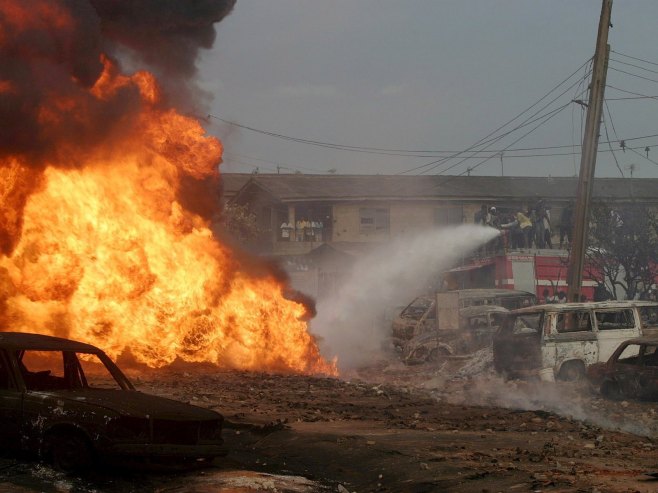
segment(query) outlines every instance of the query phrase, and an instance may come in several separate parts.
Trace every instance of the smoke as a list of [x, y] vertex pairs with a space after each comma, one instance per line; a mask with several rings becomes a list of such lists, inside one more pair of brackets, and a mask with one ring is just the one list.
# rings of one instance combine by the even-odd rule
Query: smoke
[[[156, 104], [166, 108], [174, 106], [190, 112], [196, 105], [198, 92], [193, 82], [199, 50], [212, 47], [215, 37], [214, 25], [231, 12], [236, 0], [3, 0], [0, 4], [0, 121], [4, 122], [0, 138], [0, 252], [9, 254], [18, 240], [22, 227], [22, 212], [28, 196], [39, 188], [42, 170], [49, 166], [79, 167], [85, 164], [88, 153], [103, 145], [112, 148], [111, 144], [124, 136], [137, 134], [138, 121], [145, 104]], [[116, 79], [127, 68], [149, 69], [158, 77], [161, 92], [159, 100], [145, 102], [137, 83], [128, 79], [101, 97], [92, 89], [104, 74]], [[212, 200], [199, 201], [200, 196], [216, 197], [216, 193], [206, 193], [217, 186], [216, 176], [184, 179], [179, 190], [181, 203], [191, 211], [209, 218], [218, 203]]]
[[[91, 96], [87, 90], [99, 79], [103, 69], [102, 56], [116, 59], [122, 54], [127, 54], [139, 63], [140, 68], [147, 68], [162, 76], [162, 83], [175, 90], [167, 91], [178, 101], [192, 94], [188, 86], [190, 78], [195, 74], [197, 56], [200, 48], [210, 48], [215, 38], [214, 24], [226, 16], [234, 6], [235, 0], [198, 0], [194, 1], [158, 0], [123, 1], [118, 0], [5, 0], [0, 5], [0, 118], [7, 123], [0, 134], [0, 155], [19, 154], [33, 156], [35, 163], [64, 138], [75, 138], [79, 144], [90, 143], [103, 138], [115, 124], [125, 124], [125, 116], [139, 107], [135, 88], [120, 91], [110, 99], [100, 100]], [[71, 103], [91, 113], [83, 118]], [[61, 105], [62, 97], [70, 104]]]
[[176, 100], [178, 106], [187, 104], [191, 100], [190, 96], [196, 91], [188, 85], [190, 78], [196, 74], [196, 60], [200, 48], [208, 49], [212, 47], [216, 35], [214, 26], [232, 11], [236, 0], [197, 0], [193, 1], [169, 0], [148, 0], [132, 1], [110, 0], [90, 0], [100, 19], [104, 46], [107, 52], [118, 56], [124, 53], [131, 57], [138, 66], [148, 68], [165, 84], [169, 97]]
[[312, 322], [312, 331], [321, 337], [321, 347], [325, 355], [332, 356], [337, 355], [341, 369], [352, 368], [364, 363], [376, 356], [390, 335], [390, 323], [384, 323], [382, 313], [396, 306], [408, 304], [414, 297], [426, 290], [432, 278], [452, 265], [465, 254], [500, 234], [494, 229], [471, 225], [463, 225], [456, 227], [429, 231], [393, 242], [358, 260], [350, 274], [336, 290], [334, 295], [318, 301], [317, 309], [318, 315]]

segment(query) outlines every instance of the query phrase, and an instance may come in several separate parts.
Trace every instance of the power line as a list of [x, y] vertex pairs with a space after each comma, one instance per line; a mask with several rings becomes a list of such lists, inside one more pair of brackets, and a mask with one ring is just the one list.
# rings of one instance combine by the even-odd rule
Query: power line
[[650, 96], [635, 92], [634, 92], [619, 88], [609, 84], [606, 84], [606, 88], [610, 88], [624, 93], [634, 95], [634, 96], [638, 96], [645, 99], [658, 99], [658, 96]]
[[632, 73], [627, 71], [615, 68], [611, 66], [607, 67], [613, 71], [625, 74], [633, 77], [652, 82], [657, 83], [658, 83], [658, 80], [647, 77], [637, 74]]
[[[547, 122], [555, 116], [561, 111], [569, 105], [567, 104], [562, 107], [558, 112], [554, 112], [543, 121], [517, 139], [511, 143], [508, 147], [510, 147], [530, 134]], [[473, 170], [477, 168], [498, 155], [495, 153], [488, 157], [485, 158], [474, 166], [469, 168], [457, 176], [460, 176]], [[444, 173], [454, 168], [463, 162], [463, 160], [441, 171]]]
[[639, 96], [635, 97], [630, 97], [610, 98], [606, 98], [606, 101], [613, 101], [634, 100], [654, 99], [658, 99], [658, 96]]
[[658, 162], [648, 158], [648, 156], [646, 156], [639, 152], [637, 150], [630, 147], [626, 147], [626, 149], [630, 150], [644, 159], [657, 166], [658, 166]]
[[610, 60], [616, 63], [617, 63], [632, 67], [649, 72], [653, 73], [658, 74], [658, 71], [650, 69], [634, 64], [615, 59], [614, 58]]
[[652, 64], [650, 65], [658, 66], [658, 63], [639, 58], [628, 55], [618, 52], [614, 50], [611, 50], [611, 52], [624, 57], [628, 58], [645, 63]]
[[[339, 150], [408, 157], [430, 157], [442, 153], [449, 153], [455, 155], [463, 154], [469, 150], [451, 151], [422, 150], [396, 149], [373, 147], [345, 145], [322, 141], [295, 137], [274, 132], [260, 129], [228, 120], [212, 114], [208, 114], [208, 118], [217, 120], [230, 125], [257, 133], [289, 141]], [[496, 129], [471, 147], [472, 149], [480, 144], [485, 144], [484, 140], [491, 136], [532, 109], [570, 79], [584, 67], [590, 61], [588, 60], [569, 76], [536, 102], [525, 110], [513, 118]], [[524, 125], [533, 124], [527, 120]], [[513, 131], [523, 126], [523, 125], [512, 130]], [[537, 115], [540, 112], [536, 112], [533, 116]], [[547, 107], [545, 106], [540, 111]]]
[[[608, 132], [607, 121], [605, 117], [605, 112], [603, 112], [603, 120], [604, 128], [608, 142], [609, 149], [612, 154], [614, 160], [617, 167], [620, 172], [621, 176], [624, 177], [624, 174], [619, 163], [610, 143], [610, 138]], [[609, 120], [610, 118], [611, 125], [615, 134], [615, 137], [617, 137], [615, 128], [612, 119], [608, 105], [605, 102], [605, 108], [607, 109]]]
[[[530, 119], [549, 106], [576, 85], [576, 82], [570, 86], [564, 91], [525, 120], [522, 124], [503, 134], [497, 137], [487, 140], [491, 136], [536, 106], [570, 79], [579, 71], [589, 63], [589, 60], [584, 63], [575, 71], [551, 90], [539, 100], [511, 120], [502, 125], [466, 150], [461, 153], [445, 158], [438, 160], [404, 171], [398, 174], [407, 173], [429, 167], [426, 171], [435, 169], [445, 162], [457, 157], [463, 153], [470, 153], [472, 149], [479, 147], [486, 144], [485, 149], [489, 147], [494, 142], [496, 142], [506, 136], [525, 125]], [[451, 169], [465, 160], [464, 158], [455, 165], [448, 167]]]

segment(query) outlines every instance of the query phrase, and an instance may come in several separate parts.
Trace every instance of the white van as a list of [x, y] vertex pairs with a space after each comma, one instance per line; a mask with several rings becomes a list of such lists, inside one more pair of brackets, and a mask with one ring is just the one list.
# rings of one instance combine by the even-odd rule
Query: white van
[[[587, 366], [608, 359], [621, 342], [642, 335], [642, 321], [637, 303], [630, 302], [608, 301], [606, 302], [549, 304], [519, 309], [510, 312], [494, 337], [494, 364], [497, 371], [510, 376], [540, 375], [548, 379], [576, 380], [583, 377]], [[643, 307], [647, 307], [648, 303], [642, 302]]]

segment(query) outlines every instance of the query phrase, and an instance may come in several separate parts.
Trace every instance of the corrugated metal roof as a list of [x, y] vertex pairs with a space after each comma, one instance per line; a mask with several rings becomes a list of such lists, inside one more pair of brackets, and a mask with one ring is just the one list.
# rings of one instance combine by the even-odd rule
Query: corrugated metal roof
[[254, 175], [250, 173], [220, 173], [222, 195], [227, 199], [229, 199], [235, 195]]
[[[252, 175], [244, 188], [255, 185], [267, 191], [276, 199], [281, 201], [324, 200], [331, 201], [369, 199], [429, 200], [446, 199], [519, 199], [538, 198], [566, 200], [576, 197], [577, 177], [516, 177], [476, 176], [409, 176], [387, 175], [349, 175], [259, 174]], [[644, 202], [658, 202], [658, 179], [637, 179], [619, 178], [597, 178], [595, 182], [594, 197], [618, 200], [629, 200], [633, 197]]]

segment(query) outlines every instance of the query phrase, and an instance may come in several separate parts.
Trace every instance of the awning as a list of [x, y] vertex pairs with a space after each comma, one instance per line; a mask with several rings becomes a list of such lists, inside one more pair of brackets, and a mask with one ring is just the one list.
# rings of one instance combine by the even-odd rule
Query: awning
[[484, 267], [489, 266], [494, 264], [494, 262], [490, 262], [486, 263], [472, 265], [468, 265], [456, 267], [452, 269], [445, 271], [446, 273], [465, 272], [476, 270]]

